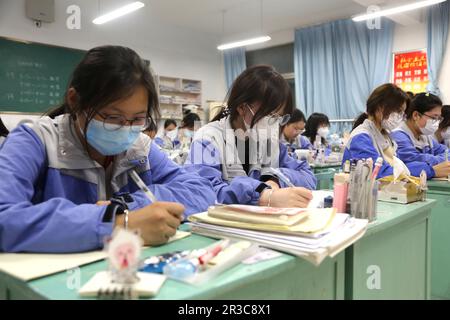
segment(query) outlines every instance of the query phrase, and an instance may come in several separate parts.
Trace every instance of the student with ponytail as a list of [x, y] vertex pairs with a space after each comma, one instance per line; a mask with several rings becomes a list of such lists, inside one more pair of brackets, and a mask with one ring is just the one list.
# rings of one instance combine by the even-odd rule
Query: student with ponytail
[[[372, 158], [374, 161], [381, 156], [384, 160], [383, 164], [378, 173], [378, 178], [393, 174], [393, 168], [394, 162], [400, 161], [396, 156], [396, 145], [390, 137], [389, 134], [402, 123], [404, 117], [404, 113], [409, 102], [409, 97], [400, 88], [393, 84], [388, 83], [380, 86], [374, 90], [367, 100], [366, 108], [366, 113], [361, 114], [355, 121], [351, 135], [344, 152], [343, 163], [347, 160], [355, 160]], [[408, 165], [411, 175], [419, 176], [422, 168], [420, 163], [413, 162]]]
[[[202, 177], [207, 177], [212, 183], [219, 202], [229, 204], [247, 204], [280, 207], [306, 207], [313, 196], [310, 190], [316, 188], [316, 180], [307, 163], [303, 161], [298, 161], [288, 156], [287, 148], [279, 140], [279, 128], [287, 123], [293, 111], [292, 96], [290, 88], [285, 79], [270, 66], [261, 65], [248, 68], [234, 82], [228, 94], [227, 104], [211, 123], [201, 128], [196, 134], [192, 143], [186, 166], [191, 170], [197, 171]], [[286, 182], [285, 176], [289, 179], [293, 186]], [[281, 175], [276, 173], [279, 168]]]

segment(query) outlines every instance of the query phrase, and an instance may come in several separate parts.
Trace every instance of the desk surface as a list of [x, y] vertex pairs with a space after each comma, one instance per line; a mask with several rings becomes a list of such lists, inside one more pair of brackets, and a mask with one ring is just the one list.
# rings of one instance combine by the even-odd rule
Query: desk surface
[[[229, 291], [236, 287], [242, 286], [246, 283], [272, 277], [279, 273], [287, 271], [294, 267], [296, 258], [289, 255], [283, 255], [273, 260], [251, 265], [239, 265], [223, 273], [215, 279], [198, 287], [182, 283], [168, 279], [165, 283], [156, 297], [156, 299], [172, 299], [176, 300], [189, 299], [205, 299], [211, 296], [215, 296], [220, 295], [221, 291]], [[50, 299], [79, 299], [77, 291], [68, 289], [66, 283], [69, 273], [63, 272], [58, 274], [30, 281], [24, 285], [41, 296]], [[180, 250], [185, 250], [204, 247], [214, 242], [215, 240], [194, 234], [189, 237], [157, 248], [151, 248], [144, 250], [143, 256], [148, 257], [153, 255]], [[106, 261], [102, 261], [81, 267], [81, 285], [88, 281], [97, 271], [105, 270], [107, 266]]]
[[[318, 268], [309, 267], [309, 263], [284, 253], [281, 257], [271, 260], [252, 265], [245, 265], [241, 264], [225, 272], [213, 280], [198, 287], [171, 280], [168, 279], [155, 299], [172, 299], [176, 300], [189, 299], [205, 299], [212, 297], [224, 295], [228, 292], [238, 289], [250, 283], [264, 281], [285, 274], [297, 274], [294, 269], [308, 268], [308, 272], [324, 272], [322, 265]], [[67, 284], [69, 273], [62, 272], [54, 275], [30, 281], [28, 283], [3, 275], [15, 290], [30, 298], [65, 299], [79, 299], [77, 291], [68, 289]], [[365, 236], [389, 228], [406, 220], [432, 207], [435, 200], [404, 205], [378, 202], [378, 220], [371, 224]], [[193, 235], [187, 238], [160, 247], [145, 249], [143, 256], [146, 257], [172, 251], [199, 248], [209, 245], [216, 240], [197, 235]], [[81, 267], [81, 286], [85, 283], [98, 271], [106, 269], [106, 261], [101, 261]], [[331, 264], [328, 258], [322, 264]], [[330, 273], [331, 265], [326, 272]]]
[[428, 183], [428, 187], [430, 191], [438, 190], [443, 191], [450, 192], [450, 182], [448, 181], [443, 181], [429, 180]]
[[369, 224], [368, 229], [364, 236], [365, 237], [377, 232], [379, 232], [410, 219], [417, 215], [421, 214], [425, 211], [430, 211], [435, 205], [436, 201], [430, 199], [423, 202], [416, 202], [405, 205], [379, 201], [377, 203], [377, 219]]

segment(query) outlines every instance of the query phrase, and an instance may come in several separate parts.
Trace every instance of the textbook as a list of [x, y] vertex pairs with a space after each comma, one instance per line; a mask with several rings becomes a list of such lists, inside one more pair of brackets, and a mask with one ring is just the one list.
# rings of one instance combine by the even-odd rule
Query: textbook
[[364, 219], [356, 219], [351, 217], [347, 214], [336, 214], [331, 224], [326, 228], [320, 231], [307, 235], [300, 233], [291, 233], [289, 234], [277, 232], [251, 230], [235, 227], [223, 226], [202, 222], [194, 222], [190, 224], [192, 232], [202, 235], [217, 238], [227, 238], [245, 240], [253, 242], [267, 248], [295, 255], [304, 259], [317, 266], [327, 257], [334, 257], [363, 236], [367, 228], [368, 220]]
[[208, 216], [216, 218], [247, 223], [292, 226], [307, 218], [307, 213], [306, 209], [290, 208], [280, 208], [244, 205], [218, 205], [208, 208]]
[[253, 230], [278, 232], [288, 234], [311, 233], [318, 232], [329, 226], [336, 214], [336, 208], [327, 208], [325, 209], [307, 209], [304, 213], [305, 217], [300, 221], [293, 225], [283, 225], [266, 223], [264, 224], [257, 224], [248, 222], [236, 221], [225, 218], [218, 218], [212, 216], [207, 212], [192, 215], [187, 219], [191, 222], [199, 222], [228, 227], [232, 227]]

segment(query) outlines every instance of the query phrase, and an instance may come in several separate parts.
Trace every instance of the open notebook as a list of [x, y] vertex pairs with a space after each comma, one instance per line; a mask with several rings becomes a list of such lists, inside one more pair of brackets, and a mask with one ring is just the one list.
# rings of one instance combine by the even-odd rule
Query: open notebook
[[[83, 265], [102, 260], [106, 258], [106, 252], [100, 250], [96, 251], [83, 253], [63, 254], [50, 254], [28, 253], [0, 253], [0, 270], [24, 281], [27, 281], [74, 268]], [[169, 242], [184, 238], [190, 235], [190, 232], [178, 231], [173, 237], [169, 239]]]

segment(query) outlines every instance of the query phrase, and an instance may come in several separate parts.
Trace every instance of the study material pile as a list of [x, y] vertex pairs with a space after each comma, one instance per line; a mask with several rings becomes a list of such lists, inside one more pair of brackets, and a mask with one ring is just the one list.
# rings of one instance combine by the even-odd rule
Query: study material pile
[[315, 208], [302, 209], [288, 208], [275, 208], [233, 205], [221, 205], [208, 208], [208, 212], [199, 213], [189, 217], [191, 229], [195, 233], [216, 238], [222, 238], [226, 237], [251, 241], [264, 247], [292, 254], [303, 258], [317, 266], [327, 257], [333, 257], [342, 251], [363, 236], [369, 222], [364, 219], [355, 219], [346, 214], [338, 214], [334, 208], [319, 209]]

